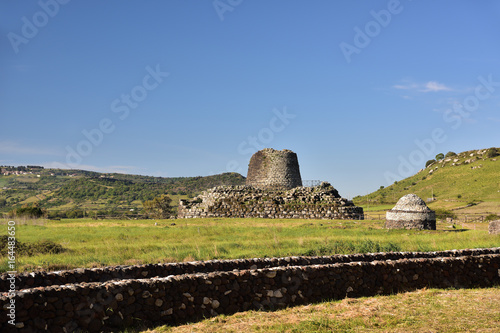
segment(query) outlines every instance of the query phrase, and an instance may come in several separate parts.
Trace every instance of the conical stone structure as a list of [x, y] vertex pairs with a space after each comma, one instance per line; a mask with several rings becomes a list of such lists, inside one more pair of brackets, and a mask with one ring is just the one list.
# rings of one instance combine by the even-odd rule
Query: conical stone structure
[[392, 229], [401, 229], [436, 230], [436, 219], [435, 212], [427, 207], [425, 203], [421, 198], [414, 194], [409, 194], [402, 197], [392, 209], [386, 212], [386, 219], [385, 228]]
[[288, 190], [293, 188], [302, 186], [302, 182], [297, 155], [293, 151], [286, 149], [280, 151], [270, 148], [266, 148], [255, 153], [250, 159], [246, 183], [246, 185], [256, 187], [263, 189], [271, 189]]

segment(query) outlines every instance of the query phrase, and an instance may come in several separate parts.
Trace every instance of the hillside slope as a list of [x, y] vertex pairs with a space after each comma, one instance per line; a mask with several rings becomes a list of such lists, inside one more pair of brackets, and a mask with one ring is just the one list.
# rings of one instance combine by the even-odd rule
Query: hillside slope
[[13, 209], [34, 203], [50, 212], [59, 211], [93, 211], [106, 216], [111, 212], [137, 211], [142, 209], [142, 202], [163, 194], [169, 194], [174, 200], [174, 204], [181, 198], [195, 196], [205, 189], [220, 185], [237, 185], [244, 184], [246, 178], [236, 173], [231, 173], [202, 177], [184, 177], [170, 178], [120, 174], [106, 174], [81, 170], [67, 170], [18, 167], [3, 167], [0, 176], [0, 212], [7, 212]]
[[464, 206], [475, 207], [473, 211], [500, 213], [500, 148], [495, 148], [468, 151], [444, 158], [431, 164], [414, 175], [365, 196], [360, 196], [353, 199], [355, 204], [365, 206], [377, 206], [388, 209], [403, 196], [413, 192], [428, 202], [431, 208], [457, 209]]

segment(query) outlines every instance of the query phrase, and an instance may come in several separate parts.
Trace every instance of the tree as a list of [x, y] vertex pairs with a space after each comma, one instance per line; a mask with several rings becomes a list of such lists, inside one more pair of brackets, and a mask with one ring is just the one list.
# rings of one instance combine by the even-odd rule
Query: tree
[[169, 196], [163, 194], [159, 197], [157, 197], [152, 200], [148, 200], [143, 202], [143, 207], [146, 214], [152, 217], [164, 219], [169, 218], [172, 214], [172, 207], [170, 204], [172, 200]]
[[454, 152], [450, 151], [445, 155], [446, 158], [458, 155]]
[[435, 158], [437, 161], [444, 159], [444, 157], [445, 157], [443, 153], [440, 153], [436, 155]]
[[436, 160], [432, 159], [434, 160], [428, 160], [425, 165], [426, 168], [430, 165], [436, 162]]

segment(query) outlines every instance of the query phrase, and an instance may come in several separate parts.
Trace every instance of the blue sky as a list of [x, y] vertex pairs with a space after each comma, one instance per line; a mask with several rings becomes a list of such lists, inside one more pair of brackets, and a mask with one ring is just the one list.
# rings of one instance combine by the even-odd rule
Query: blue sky
[[416, 172], [438, 153], [499, 146], [500, 66], [500, 3], [496, 1], [313, 1], [300, 0], [132, 1], [58, 0], [24, 1], [7, 0], [0, 2], [0, 165], [39, 165], [170, 177], [207, 175], [236, 170], [245, 175], [251, 154], [261, 148], [290, 149], [297, 152], [303, 180], [329, 180], [346, 198], [368, 193]]

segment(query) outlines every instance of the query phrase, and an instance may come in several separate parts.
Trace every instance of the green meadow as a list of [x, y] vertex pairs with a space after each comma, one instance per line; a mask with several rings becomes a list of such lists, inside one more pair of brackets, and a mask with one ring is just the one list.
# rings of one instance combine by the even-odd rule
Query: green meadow
[[[112, 220], [69, 219], [60, 221], [46, 220], [16, 221], [16, 240], [21, 243], [20, 248], [29, 246], [30, 251], [16, 254], [17, 271], [56, 270], [83, 267], [92, 267], [201, 260], [264, 257], [278, 257], [302, 255], [306, 256], [396, 251], [428, 251], [473, 248], [495, 247], [500, 246], [500, 235], [489, 235], [487, 231], [488, 223], [453, 225], [438, 222], [438, 231], [383, 230], [383, 220], [365, 221], [339, 220], [208, 219], [146, 220]], [[0, 262], [1, 272], [8, 271], [5, 247]], [[1, 220], [0, 235], [7, 235], [7, 220]], [[51, 250], [62, 247], [63, 251], [56, 253]]]

